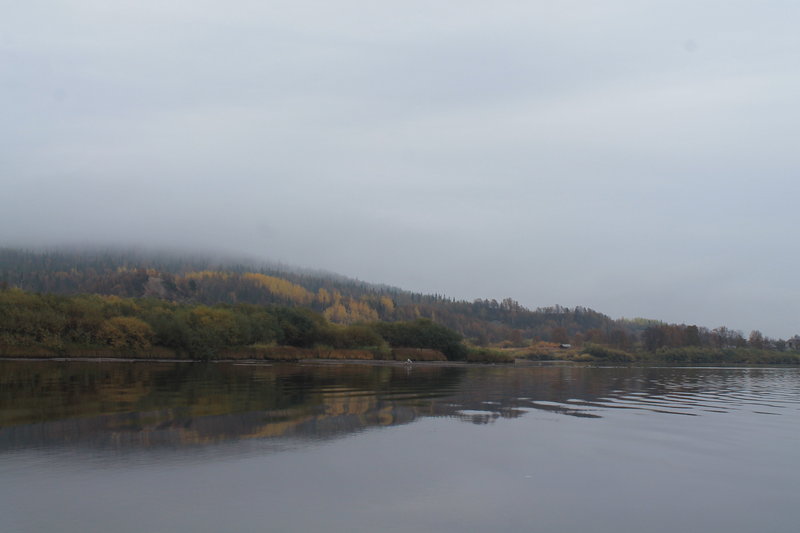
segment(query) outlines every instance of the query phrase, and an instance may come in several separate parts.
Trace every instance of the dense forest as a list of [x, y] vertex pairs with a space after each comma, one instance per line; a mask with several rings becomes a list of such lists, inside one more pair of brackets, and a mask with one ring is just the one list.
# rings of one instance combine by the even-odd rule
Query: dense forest
[[[438, 295], [427, 295], [320, 272], [288, 268], [281, 265], [129, 251], [31, 251], [0, 248], [0, 345], [103, 346], [139, 351], [160, 348], [193, 357], [211, 357], [248, 346], [291, 346], [300, 348], [365, 349], [380, 359], [396, 347], [433, 348], [451, 359], [467, 359], [467, 344], [476, 353], [489, 354], [488, 348], [514, 350], [513, 354], [539, 358], [589, 355], [593, 359], [631, 360], [638, 352], [676, 361], [732, 360], [744, 354], [766, 354], [776, 361], [794, 362], [800, 338], [771, 339], [754, 330], [745, 338], [743, 332], [641, 319], [613, 319], [592, 309], [555, 306], [529, 310], [512, 299], [461, 301]], [[434, 331], [451, 334], [448, 341], [419, 340]]]
[[92, 294], [73, 296], [32, 293], [16, 288], [5, 288], [0, 291], [0, 354], [24, 356], [28, 355], [75, 356], [117, 355], [156, 358], [187, 358], [192, 359], [247, 358], [292, 359], [303, 357], [382, 359], [399, 359], [413, 353], [415, 359], [466, 360], [467, 350], [460, 335], [427, 319], [419, 319], [409, 322], [375, 322], [348, 326], [332, 324], [321, 315], [305, 307], [265, 306], [246, 304], [208, 306], [177, 303], [155, 298], [134, 299]]
[[451, 329], [481, 345], [506, 341], [518, 343], [526, 339], [562, 342], [587, 333], [593, 340], [604, 336], [637, 338], [649, 322], [614, 320], [601, 313], [583, 307], [569, 308], [558, 306], [529, 310], [510, 298], [501, 300], [479, 299], [472, 302], [454, 300], [444, 296], [415, 293], [384, 285], [371, 284], [331, 274], [293, 269], [280, 266], [215, 260], [194, 256], [179, 256], [125, 252], [32, 252], [0, 248], [0, 284], [33, 292], [70, 295], [83, 294], [104, 294], [130, 298], [155, 297], [176, 302], [210, 305], [247, 303], [258, 305], [303, 306], [320, 313], [333, 323], [348, 324], [372, 321], [403, 321], [428, 318]]

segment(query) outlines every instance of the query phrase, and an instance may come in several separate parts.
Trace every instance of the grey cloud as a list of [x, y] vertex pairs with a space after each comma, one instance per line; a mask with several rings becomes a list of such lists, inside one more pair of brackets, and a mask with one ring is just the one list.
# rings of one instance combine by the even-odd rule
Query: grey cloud
[[0, 23], [0, 244], [80, 242], [110, 242], [205, 248], [258, 256], [457, 297], [514, 297], [526, 305], [587, 305], [615, 316], [645, 316], [789, 336], [799, 332], [800, 300], [792, 267], [799, 258], [792, 239], [799, 221], [796, 141], [799, 38], [794, 25], [799, 9], [791, 2], [750, 3], [638, 2], [620, 1], [597, 3], [507, 2], [405, 2], [394, 6], [367, 2], [150, 2], [24, 2], [8, 6]]

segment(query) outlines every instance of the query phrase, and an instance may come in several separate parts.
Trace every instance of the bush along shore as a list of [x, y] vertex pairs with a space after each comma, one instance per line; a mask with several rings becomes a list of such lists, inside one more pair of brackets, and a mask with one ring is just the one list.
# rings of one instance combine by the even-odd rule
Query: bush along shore
[[456, 332], [428, 319], [390, 322], [376, 321], [345, 325], [331, 323], [323, 315], [308, 308], [249, 304], [221, 304], [213, 306], [174, 302], [156, 298], [126, 298], [93, 294], [69, 296], [28, 292], [15, 288], [0, 289], [0, 357], [27, 358], [101, 358], [202, 360], [253, 360], [296, 361], [309, 359], [399, 361], [454, 361], [480, 363], [512, 363], [516, 361], [554, 361], [621, 364], [636, 363], [699, 364], [800, 364], [800, 352], [793, 348], [779, 351], [744, 345], [696, 346], [641, 345], [624, 348], [593, 342], [583, 342], [576, 345], [533, 340], [489, 346], [473, 346]]
[[332, 324], [320, 314], [305, 308], [245, 304], [208, 306], [176, 303], [153, 298], [135, 299], [96, 295], [67, 296], [32, 293], [13, 288], [0, 291], [0, 356], [22, 358], [78, 358], [111, 357], [142, 359], [232, 360], [251, 359], [294, 361], [305, 359], [427, 361], [466, 361], [471, 352], [458, 333], [426, 319], [402, 322], [376, 322], [348, 325]]

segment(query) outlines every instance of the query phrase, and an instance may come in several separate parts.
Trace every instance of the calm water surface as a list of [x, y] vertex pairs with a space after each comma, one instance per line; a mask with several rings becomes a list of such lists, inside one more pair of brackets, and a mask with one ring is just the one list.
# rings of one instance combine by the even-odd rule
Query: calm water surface
[[800, 530], [800, 370], [795, 368], [736, 368], [450, 367], [343, 365], [277, 365], [13, 362], [0, 362], [0, 532], [523, 532], [795, 532]]

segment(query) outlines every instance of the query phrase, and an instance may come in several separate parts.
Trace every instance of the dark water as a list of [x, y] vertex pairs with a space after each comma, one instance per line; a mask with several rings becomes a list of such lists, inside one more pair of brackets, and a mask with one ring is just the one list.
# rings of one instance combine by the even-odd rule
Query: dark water
[[629, 532], [796, 532], [800, 526], [800, 369], [762, 368], [420, 367], [349, 365], [276, 365], [268, 366], [130, 363], [0, 362], [0, 531], [5, 532], [283, 532]]

